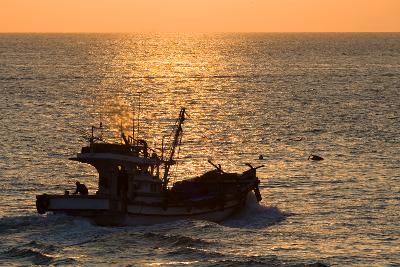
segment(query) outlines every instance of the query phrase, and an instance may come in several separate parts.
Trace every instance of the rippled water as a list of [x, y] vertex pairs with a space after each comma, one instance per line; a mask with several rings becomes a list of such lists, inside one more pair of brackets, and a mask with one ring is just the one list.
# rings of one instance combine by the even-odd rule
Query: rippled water
[[[242, 265], [299, 266], [318, 263], [331, 265], [396, 266], [400, 264], [400, 79], [400, 34], [192, 34], [134, 35], [112, 34], [0, 34], [0, 240], [0, 264], [110, 265], [166, 265], [233, 266]], [[66, 160], [83, 146], [82, 132], [101, 120], [112, 130], [117, 131], [122, 120], [125, 131], [130, 131], [133, 106], [137, 107], [137, 92], [141, 92], [141, 107], [140, 136], [149, 139], [152, 146], [159, 147], [163, 136], [169, 133], [181, 106], [186, 106], [190, 117], [185, 123], [185, 134], [178, 169], [173, 172], [175, 179], [197, 175], [210, 168], [206, 158], [211, 158], [229, 171], [244, 171], [246, 162], [267, 165], [260, 170], [262, 201], [260, 206], [250, 201], [247, 210], [221, 224], [199, 221], [184, 221], [147, 227], [110, 228], [94, 226], [84, 220], [56, 215], [38, 216], [34, 208], [35, 195], [42, 193], [61, 193], [66, 189], [72, 189], [76, 180], [84, 181], [94, 192], [96, 183], [96, 173], [91, 167]], [[321, 155], [326, 160], [319, 162], [307, 161], [309, 153]], [[265, 156], [263, 161], [256, 160], [261, 153]]]

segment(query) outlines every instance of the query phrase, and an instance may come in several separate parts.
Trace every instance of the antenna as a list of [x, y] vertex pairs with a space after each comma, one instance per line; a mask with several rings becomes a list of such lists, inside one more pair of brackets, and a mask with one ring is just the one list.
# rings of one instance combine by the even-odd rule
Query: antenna
[[161, 153], [161, 159], [163, 162], [164, 158], [164, 142], [165, 136], [162, 137]]
[[137, 122], [137, 138], [139, 139], [140, 122], [140, 101], [141, 93], [143, 92], [138, 92], [138, 107]]
[[132, 105], [132, 144], [134, 144], [135, 132], [135, 114], [134, 105]]

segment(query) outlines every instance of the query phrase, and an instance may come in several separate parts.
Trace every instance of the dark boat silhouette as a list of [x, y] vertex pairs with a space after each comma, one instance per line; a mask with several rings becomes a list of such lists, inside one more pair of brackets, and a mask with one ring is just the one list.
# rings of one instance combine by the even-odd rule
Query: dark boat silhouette
[[254, 192], [258, 202], [262, 199], [258, 186], [260, 182], [256, 175], [256, 170], [264, 166], [253, 167], [248, 163], [249, 169], [241, 173], [228, 173], [224, 171], [220, 167], [209, 161], [216, 168], [197, 177], [182, 180], [171, 184], [169, 174], [170, 167], [175, 164], [174, 155], [182, 137], [182, 126], [185, 119], [185, 108], [182, 108], [175, 126], [172, 143], [167, 157], [164, 157], [164, 147], [161, 148], [161, 156], [157, 155], [154, 150], [150, 149], [146, 141], [142, 139], [136, 139], [132, 136], [127, 137], [121, 132], [122, 143], [115, 143], [107, 142], [94, 136], [94, 126], [92, 132], [88, 146], [82, 147], [81, 153], [70, 159], [76, 161], [92, 165], [98, 172], [98, 191], [92, 195], [73, 195], [68, 193], [56, 195], [44, 194], [36, 196], [36, 205], [39, 215], [47, 212], [60, 213], [88, 218], [100, 225], [129, 225], [152, 224], [187, 218], [220, 222], [245, 206], [247, 195]]

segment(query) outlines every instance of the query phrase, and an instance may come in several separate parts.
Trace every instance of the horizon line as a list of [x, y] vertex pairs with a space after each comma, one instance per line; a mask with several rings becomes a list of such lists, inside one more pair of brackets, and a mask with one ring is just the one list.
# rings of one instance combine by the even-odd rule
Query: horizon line
[[191, 31], [175, 31], [177, 32], [171, 31], [172, 32], [164, 31], [132, 31], [128, 32], [122, 31], [109, 31], [111, 32], [103, 31], [105, 32], [97, 31], [42, 31], [8, 31], [3, 31], [5, 32], [0, 32], [0, 34], [213, 34], [246, 33], [260, 34], [269, 33], [329, 33], [400, 33], [400, 31], [224, 31], [207, 31], [203, 32], [197, 31], [189, 32]]

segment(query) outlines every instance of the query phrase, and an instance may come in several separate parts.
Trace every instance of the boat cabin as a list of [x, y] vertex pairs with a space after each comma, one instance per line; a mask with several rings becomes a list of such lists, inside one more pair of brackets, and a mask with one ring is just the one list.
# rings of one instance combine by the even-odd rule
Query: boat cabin
[[76, 157], [69, 159], [93, 165], [99, 173], [98, 190], [95, 195], [117, 198], [125, 197], [131, 201], [141, 194], [160, 194], [162, 190], [162, 186], [163, 182], [160, 178], [160, 164], [166, 163], [159, 158], [154, 151], [149, 158], [148, 148], [147, 144], [143, 139], [137, 145], [127, 144], [95, 143], [91, 141], [90, 145], [82, 148], [81, 153], [78, 153]]

